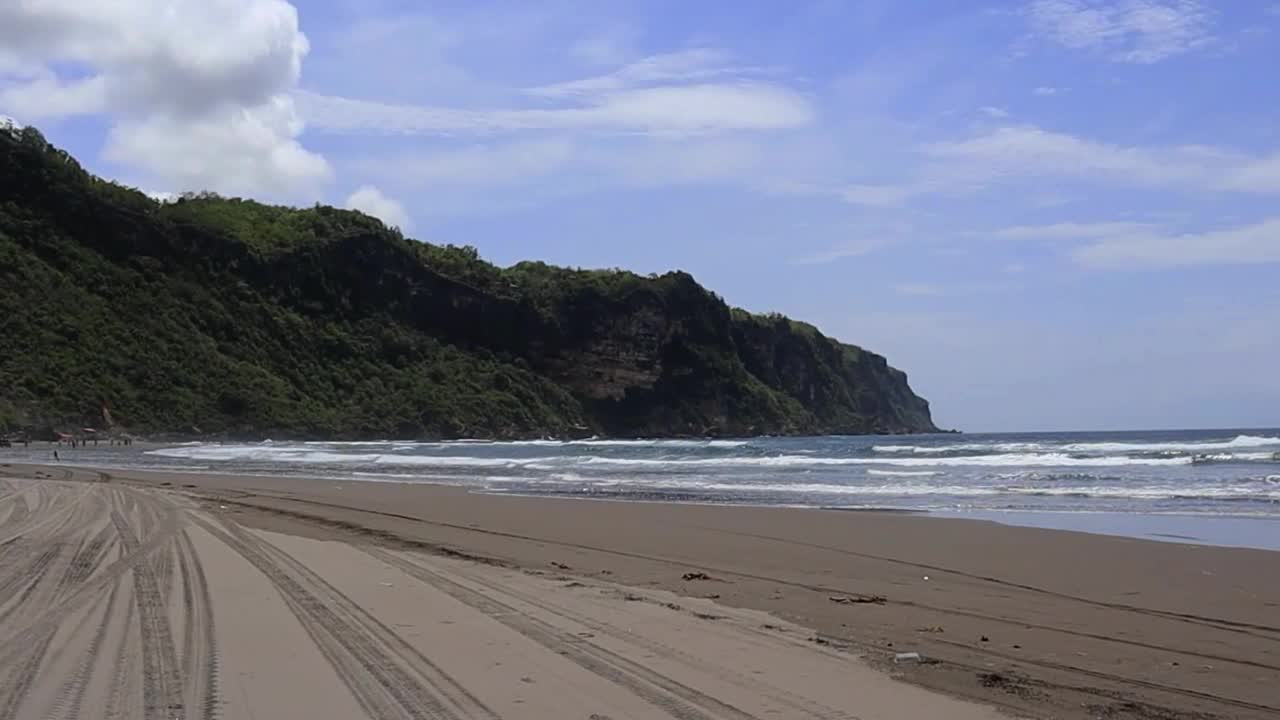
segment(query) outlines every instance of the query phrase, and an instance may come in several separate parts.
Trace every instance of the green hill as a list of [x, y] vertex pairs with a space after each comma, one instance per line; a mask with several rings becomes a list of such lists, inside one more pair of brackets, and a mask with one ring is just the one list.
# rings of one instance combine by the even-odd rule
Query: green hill
[[517, 437], [553, 435], [673, 436], [934, 431], [927, 404], [881, 356], [825, 337], [814, 328], [779, 316], [759, 316], [736, 310], [681, 271], [647, 278], [626, 272], [569, 270], [531, 262], [503, 269], [481, 260], [473, 249], [419, 243], [363, 214], [321, 206], [298, 210], [203, 194], [164, 204], [86, 173], [75, 160], [30, 129], [0, 129], [0, 429], [110, 425], [138, 433], [330, 438]]

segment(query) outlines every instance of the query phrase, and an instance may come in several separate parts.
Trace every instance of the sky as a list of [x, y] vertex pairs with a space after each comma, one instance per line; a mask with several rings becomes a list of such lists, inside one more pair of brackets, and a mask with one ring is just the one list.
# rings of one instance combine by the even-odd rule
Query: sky
[[424, 241], [471, 245], [500, 266], [530, 258], [579, 267], [621, 267], [645, 273], [683, 268], [738, 307], [804, 318], [828, 334], [884, 354], [931, 403], [938, 424], [968, 431], [1276, 426], [1280, 424], [1280, 88], [1280, 3], [1183, 0], [852, 0], [414, 2], [406, 0], [0, 0], [0, 113], [36, 127], [94, 172], [158, 195], [199, 189], [302, 206], [320, 202], [360, 209]]

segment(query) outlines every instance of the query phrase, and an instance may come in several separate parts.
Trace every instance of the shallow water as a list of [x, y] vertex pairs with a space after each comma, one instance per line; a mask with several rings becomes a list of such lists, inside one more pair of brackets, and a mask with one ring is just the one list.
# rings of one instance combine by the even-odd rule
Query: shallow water
[[1252, 548], [1280, 551], [1280, 516], [1231, 516], [1097, 512], [1037, 512], [986, 510], [971, 510], [953, 514], [943, 511], [938, 515], [987, 520], [1012, 525], [1120, 536], [1186, 544]]

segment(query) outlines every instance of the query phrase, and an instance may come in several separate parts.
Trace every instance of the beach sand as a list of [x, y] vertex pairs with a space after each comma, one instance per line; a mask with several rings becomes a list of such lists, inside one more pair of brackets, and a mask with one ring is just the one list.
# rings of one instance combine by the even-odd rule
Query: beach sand
[[[484, 495], [428, 485], [0, 466], [0, 716], [147, 717], [738, 718], [989, 718], [998, 714], [1049, 718], [1259, 718], [1280, 716], [1280, 553], [1166, 543], [903, 514], [566, 500]], [[919, 652], [926, 663], [893, 663], [899, 652]]]

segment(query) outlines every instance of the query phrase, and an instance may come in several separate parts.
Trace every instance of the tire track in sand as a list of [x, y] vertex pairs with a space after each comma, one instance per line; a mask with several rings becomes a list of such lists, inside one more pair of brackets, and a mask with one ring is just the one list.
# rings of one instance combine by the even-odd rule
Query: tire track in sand
[[[179, 671], [166, 604], [151, 563], [144, 559], [133, 568], [135, 603], [139, 618], [139, 630], [141, 645], [144, 720], [170, 720], [184, 715]], [[131, 555], [140, 554], [140, 546], [123, 515], [115, 509], [110, 516], [126, 552]]]
[[364, 710], [375, 720], [500, 720], [496, 714], [368, 614], [319, 577], [276, 549], [251, 536], [239, 527], [229, 523], [222, 527], [193, 514], [193, 521], [238, 553], [272, 582], [294, 614]]
[[587, 670], [626, 689], [679, 720], [760, 720], [757, 717], [606, 649], [587, 643], [582, 639], [535, 618], [529, 617], [516, 608], [378, 548], [361, 546], [361, 550], [469, 606], [552, 651], [560, 654]]
[[18, 713], [27, 695], [30, 691], [38, 675], [38, 671], [44, 660], [46, 654], [56, 632], [56, 628], [45, 630], [42, 635], [28, 650], [27, 659], [14, 668], [4, 685], [5, 693], [0, 703], [0, 720], [13, 720], [19, 717]]
[[197, 712], [202, 720], [213, 720], [216, 709], [218, 660], [211, 599], [205, 572], [190, 537], [184, 530], [178, 536], [177, 558], [182, 587], [185, 623], [184, 628], [182, 668], [184, 706], [188, 711], [188, 717], [194, 717]]
[[74, 674], [63, 684], [51, 709], [46, 715], [47, 720], [62, 718], [72, 720], [80, 717], [85, 695], [99, 661], [100, 654], [109, 630], [119, 592], [120, 584], [112, 586], [100, 621], [92, 639], [80, 661]]

